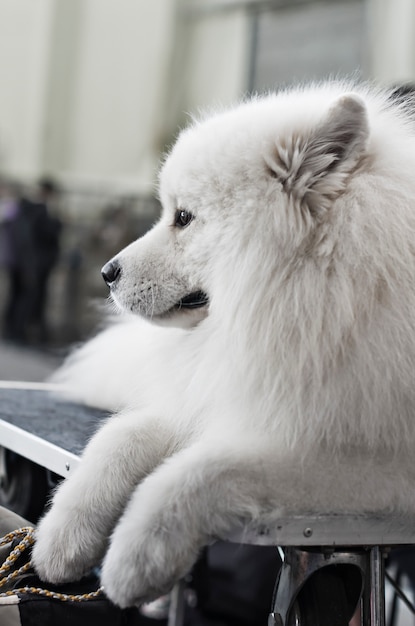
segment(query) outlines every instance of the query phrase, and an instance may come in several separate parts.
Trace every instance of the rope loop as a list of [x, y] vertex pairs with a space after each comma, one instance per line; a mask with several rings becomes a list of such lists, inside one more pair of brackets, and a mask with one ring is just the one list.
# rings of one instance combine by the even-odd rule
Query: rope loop
[[[17, 539], [21, 540], [11, 551], [0, 567], [0, 589], [32, 569], [32, 562], [29, 560], [17, 569], [11, 571], [17, 560], [35, 543], [34, 528], [30, 527], [22, 527], [11, 532], [0, 538], [0, 547], [11, 543]], [[67, 594], [49, 590], [39, 587], [25, 586], [16, 589], [0, 592], [0, 598], [10, 596], [16, 595], [17, 593], [38, 595], [66, 602], [79, 602], [86, 601], [97, 598], [103, 594], [103, 588], [101, 587], [95, 591], [83, 594]]]

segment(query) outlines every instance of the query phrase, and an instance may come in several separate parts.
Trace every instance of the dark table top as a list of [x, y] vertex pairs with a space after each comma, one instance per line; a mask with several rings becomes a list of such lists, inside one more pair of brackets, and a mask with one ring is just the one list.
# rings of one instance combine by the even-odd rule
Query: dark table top
[[22, 384], [16, 387], [11, 384], [9, 388], [6, 383], [2, 383], [0, 390], [0, 419], [68, 451], [79, 456], [89, 439], [94, 433], [102, 420], [109, 414], [106, 412], [62, 399], [45, 385], [28, 385], [26, 389]]
[[[0, 446], [5, 444], [5, 433], [1, 430], [2, 423], [17, 429], [12, 435], [7, 433], [10, 448], [64, 476], [72, 470], [88, 440], [108, 413], [62, 399], [45, 385], [40, 384], [8, 383], [0, 381]], [[268, 519], [262, 524], [251, 529], [244, 527], [234, 533], [229, 539], [243, 543], [298, 546], [314, 545], [382, 545], [415, 544], [414, 516], [381, 513], [364, 515], [342, 513], [326, 515], [292, 515], [286, 518]], [[23, 447], [19, 439], [27, 439]], [[21, 450], [27, 446], [27, 455]], [[42, 444], [39, 450], [39, 440]]]

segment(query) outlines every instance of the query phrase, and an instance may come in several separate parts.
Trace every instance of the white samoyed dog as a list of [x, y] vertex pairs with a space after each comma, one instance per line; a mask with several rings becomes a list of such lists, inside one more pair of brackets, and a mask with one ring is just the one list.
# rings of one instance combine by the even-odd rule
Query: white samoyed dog
[[161, 168], [159, 185], [163, 214], [153, 229], [122, 251], [102, 269], [114, 301], [128, 316], [82, 347], [58, 376], [84, 401], [116, 410], [87, 445], [79, 468], [58, 488], [50, 508], [38, 527], [33, 559], [40, 578], [56, 583], [78, 579], [93, 566], [102, 562], [102, 581], [109, 598], [122, 607], [145, 602], [166, 591], [191, 568], [203, 546], [241, 525], [307, 512], [415, 512], [415, 127], [404, 107], [393, 101], [387, 93], [365, 86], [338, 82], [304, 87], [256, 98], [194, 122], [180, 136]]

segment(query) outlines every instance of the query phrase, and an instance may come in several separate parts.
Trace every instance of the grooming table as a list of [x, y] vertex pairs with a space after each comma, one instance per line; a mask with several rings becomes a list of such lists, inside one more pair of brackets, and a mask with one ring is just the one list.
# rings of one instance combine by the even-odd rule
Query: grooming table
[[[268, 626], [345, 626], [349, 619], [345, 614], [353, 615], [355, 607], [361, 606], [361, 626], [385, 626], [385, 582], [384, 559], [390, 547], [415, 544], [415, 520], [411, 518], [380, 515], [325, 514], [291, 516], [268, 521], [266, 525], [236, 529], [227, 540], [247, 544], [279, 546], [285, 557], [274, 595]], [[58, 388], [45, 384], [0, 382], [0, 446], [14, 452], [63, 477], [69, 476], [79, 462], [79, 456], [88, 440], [107, 413], [58, 398], [54, 393]], [[171, 595], [169, 626], [182, 626], [184, 610], [184, 584], [182, 580], [175, 587]], [[315, 598], [324, 604], [322, 612], [317, 605], [309, 612], [310, 596], [313, 604]], [[338, 595], [341, 607], [338, 612], [330, 608]]]

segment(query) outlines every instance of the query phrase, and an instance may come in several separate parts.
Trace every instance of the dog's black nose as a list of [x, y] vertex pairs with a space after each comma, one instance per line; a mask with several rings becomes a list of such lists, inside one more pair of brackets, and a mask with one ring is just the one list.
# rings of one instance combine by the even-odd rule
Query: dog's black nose
[[110, 286], [117, 280], [121, 273], [121, 268], [117, 260], [112, 260], [105, 264], [102, 269], [101, 273], [106, 284]]

